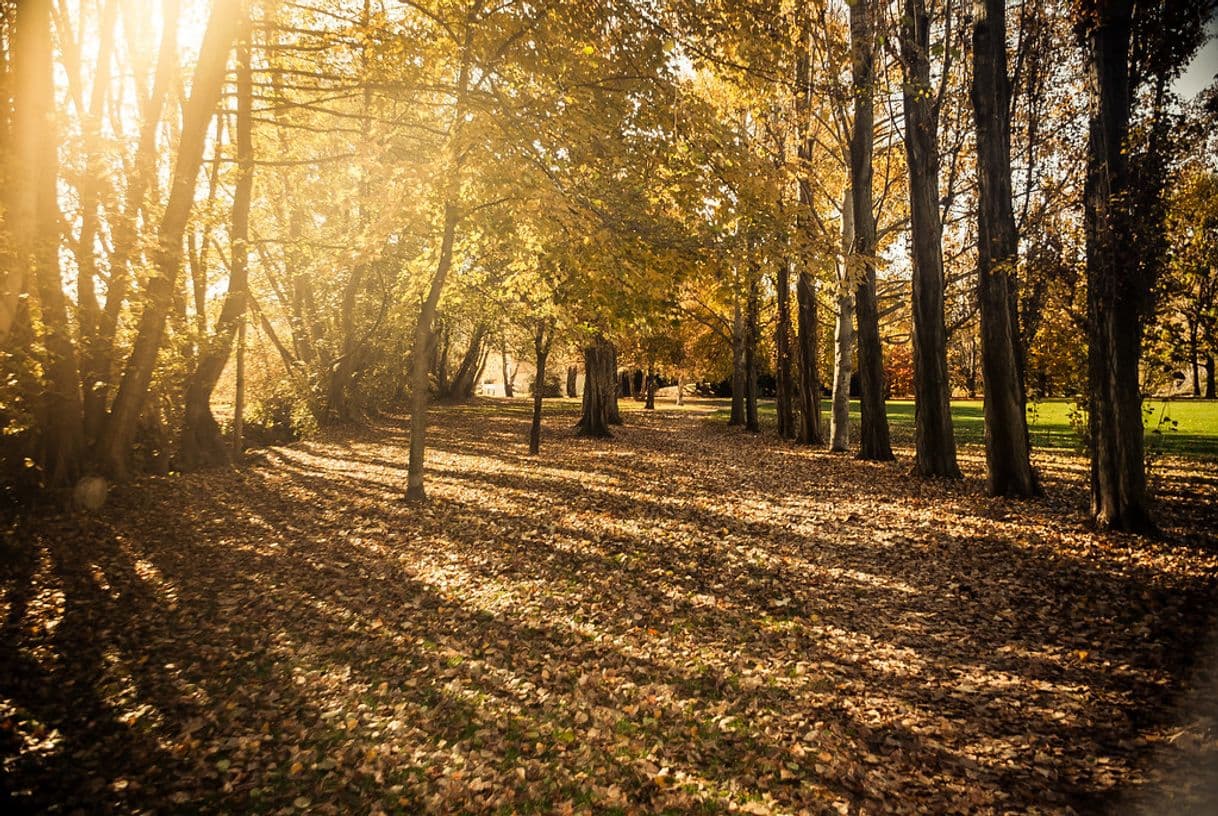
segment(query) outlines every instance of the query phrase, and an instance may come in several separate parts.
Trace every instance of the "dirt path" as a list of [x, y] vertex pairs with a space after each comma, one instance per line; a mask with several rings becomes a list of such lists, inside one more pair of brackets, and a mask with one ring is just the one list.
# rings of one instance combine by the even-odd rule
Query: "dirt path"
[[[908, 477], [908, 463], [868, 464], [732, 432], [687, 413], [632, 414], [614, 441], [571, 439], [569, 415], [552, 419], [540, 459], [525, 457], [526, 415], [486, 403], [437, 413], [429, 460], [431, 504], [403, 505], [405, 426], [393, 420], [357, 434], [261, 452], [247, 469], [149, 480], [123, 493], [98, 518], [59, 517], [13, 522], [5, 544], [0, 671], [0, 802], [7, 812], [617, 812], [871, 813], [1102, 812], [1148, 802], [1166, 813], [1154, 780], [1177, 765], [1215, 757], [1206, 712], [1181, 709], [1194, 664], [1215, 599], [1218, 472], [1186, 475], [1161, 466], [1169, 541], [1155, 543], [1085, 531], [1077, 460], [1044, 460], [1050, 499], [1027, 504], [986, 499], [980, 492], [978, 450], [967, 451], [965, 484], [926, 484]], [[1170, 776], [1171, 796], [1190, 796], [1193, 776]]]

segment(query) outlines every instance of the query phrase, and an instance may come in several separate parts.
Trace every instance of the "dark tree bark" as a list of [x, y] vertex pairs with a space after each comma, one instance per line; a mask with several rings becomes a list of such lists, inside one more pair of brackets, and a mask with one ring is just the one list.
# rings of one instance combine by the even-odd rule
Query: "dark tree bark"
[[453, 401], [466, 401], [473, 397], [485, 352], [484, 345], [488, 331], [485, 326], [477, 326], [470, 338], [470, 344], [450, 382], [447, 390], [439, 392], [442, 398]]
[[610, 430], [612, 405], [616, 395], [616, 362], [612, 344], [602, 335], [597, 335], [591, 343], [584, 348], [584, 360], [585, 378], [581, 418], [577, 425], [577, 435], [582, 437], [607, 438], [612, 436]]
[[219, 100], [224, 81], [227, 61], [236, 32], [240, 3], [236, 0], [217, 0], [211, 14], [192, 81], [190, 98], [185, 107], [178, 154], [171, 182], [169, 197], [158, 231], [158, 239], [153, 255], [156, 272], [145, 289], [145, 305], [140, 318], [137, 336], [99, 440], [97, 452], [101, 466], [113, 477], [122, 480], [129, 476], [129, 455], [137, 424], [148, 390], [181, 266], [184, 230], [192, 208], [198, 172], [201, 164], [206, 131]]
[[[608, 388], [609, 395], [608, 423], [611, 425], [619, 425], [623, 424], [618, 401], [619, 393], [616, 387]], [[611, 342], [605, 340], [607, 345], [610, 362], [610, 366], [608, 370], [611, 379], [614, 372], [618, 371], [618, 360], [615, 345]]]
[[566, 397], [573, 398], [577, 396], [577, 385], [578, 367], [573, 365], [568, 365], [566, 375]]
[[747, 332], [745, 314], [737, 300], [734, 306], [734, 314], [732, 326], [732, 347], [733, 363], [731, 385], [731, 403], [728, 426], [741, 426], [745, 424], [746, 379], [746, 354], [745, 349]]
[[645, 394], [645, 401], [644, 410], [655, 410], [656, 377], [653, 364], [649, 361], [644, 384]]
[[850, 167], [855, 235], [854, 254], [861, 265], [862, 273], [855, 294], [858, 343], [858, 369], [860, 389], [861, 422], [859, 458], [867, 460], [893, 460], [884, 397], [883, 357], [876, 292], [876, 231], [872, 189], [873, 175], [872, 160], [874, 137], [875, 35], [872, 19], [874, 0], [856, 0], [850, 7], [850, 28], [853, 84], [855, 96], [854, 121], [850, 142]]
[[1205, 358], [1206, 386], [1204, 395], [1206, 399], [1215, 399], [1216, 392], [1215, 371], [1215, 359], [1212, 353], [1206, 353]]
[[1010, 154], [1010, 80], [1007, 72], [1005, 0], [983, 0], [974, 5], [973, 41], [974, 63], [972, 97], [977, 135], [978, 171], [978, 280], [987, 464], [987, 490], [991, 495], [1030, 496], [1040, 492], [1030, 463], [1024, 390], [1020, 370], [1019, 334], [1015, 319], [1014, 269], [1016, 262], [1017, 236], [1012, 204]]
[[230, 450], [212, 413], [210, 402], [216, 385], [231, 354], [235, 335], [244, 322], [247, 305], [249, 213], [254, 179], [254, 157], [252, 135], [252, 78], [250, 44], [251, 23], [247, 8], [241, 20], [237, 46], [237, 116], [236, 135], [238, 170], [232, 213], [231, 240], [231, 271], [225, 300], [213, 332], [202, 348], [194, 370], [187, 379], [182, 436], [178, 453], [182, 467], [188, 469], [231, 464]]
[[756, 433], [760, 431], [758, 411], [758, 359], [757, 350], [759, 339], [759, 283], [758, 276], [755, 270], [750, 281], [746, 309], [745, 344], [744, 352], [745, 362], [744, 370], [745, 380], [745, 431]]
[[[818, 365], [819, 327], [816, 282], [804, 262], [797, 276], [796, 290], [797, 312], [797, 349], [795, 357], [798, 375], [798, 415], [797, 441], [802, 444], [823, 445], [825, 440], [820, 405], [820, 382]], [[796, 221], [802, 235], [811, 226], [810, 208], [814, 205], [811, 173], [814, 142], [810, 126], [813, 88], [810, 51], [811, 35], [805, 37], [796, 62], [796, 108], [799, 129], [797, 151], [800, 170], [798, 185], [800, 207]]]
[[818, 308], [815, 283], [810, 273], [800, 272], [797, 285], [799, 390], [800, 418], [797, 440], [802, 444], [823, 445], [825, 441], [821, 412], [821, 386], [818, 367]]
[[1089, 337], [1089, 406], [1091, 457], [1091, 514], [1098, 527], [1140, 531], [1154, 529], [1144, 469], [1142, 407], [1138, 378], [1143, 310], [1150, 288], [1137, 275], [1138, 264], [1129, 254], [1130, 215], [1126, 210], [1126, 197], [1131, 187], [1126, 153], [1130, 107], [1129, 53], [1133, 2], [1129, 0], [1100, 0], [1087, 38], [1092, 97], [1089, 134], [1088, 174], [1085, 192]]
[[504, 391], [504, 396], [510, 398], [514, 396], [514, 378], [515, 372], [511, 369], [506, 343], [501, 337], [500, 350]]
[[906, 133], [905, 137], [912, 225], [914, 386], [915, 396], [915, 470], [922, 476], [960, 478], [950, 411], [950, 386], [947, 369], [942, 230], [939, 203], [939, 157], [938, 132], [939, 104], [930, 85], [929, 39], [930, 22], [924, 0], [906, 0], [901, 26], [901, 46], [906, 72], [903, 95]]
[[790, 274], [790, 261], [785, 259], [779, 265], [777, 272], [777, 295], [778, 317], [775, 333], [776, 357], [776, 408], [779, 436], [784, 439], [794, 439], [797, 431], [794, 410], [791, 341]]
[[542, 412], [545, 384], [546, 365], [553, 337], [553, 322], [549, 320], [538, 320], [534, 335], [534, 343], [536, 376], [533, 392], [533, 411], [530, 431], [529, 452], [532, 456], [538, 454], [540, 449]]
[[14, 85], [13, 102], [13, 137], [16, 161], [12, 209], [7, 219], [16, 262], [32, 279], [40, 310], [45, 357], [41, 360], [46, 386], [42, 404], [39, 457], [45, 485], [57, 487], [71, 484], [79, 474], [84, 443], [83, 410], [78, 363], [70, 329], [59, 267], [58, 138], [55, 128], [55, 103], [50, 0], [23, 0], [16, 8], [13, 30], [12, 56]]

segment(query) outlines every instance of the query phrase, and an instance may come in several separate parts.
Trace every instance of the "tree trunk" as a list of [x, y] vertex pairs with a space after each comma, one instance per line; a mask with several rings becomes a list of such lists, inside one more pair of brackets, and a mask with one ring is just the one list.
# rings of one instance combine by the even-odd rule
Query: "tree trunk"
[[[796, 437], [801, 444], [823, 445], [825, 440], [820, 412], [819, 343], [819, 326], [816, 282], [804, 261], [797, 276], [797, 353], [799, 422]], [[813, 79], [811, 71], [811, 33], [805, 29], [801, 34], [803, 40], [796, 62], [795, 105], [797, 115], [799, 172], [798, 187], [800, 208], [796, 220], [800, 233], [806, 233], [812, 224], [811, 210], [813, 206], [812, 165], [814, 142], [810, 127], [813, 96]]]
[[655, 410], [656, 377], [653, 364], [649, 361], [645, 382], [645, 410]]
[[89, 378], [88, 362], [99, 342], [98, 334], [102, 323], [102, 314], [96, 291], [97, 268], [96, 247], [100, 224], [99, 209], [104, 186], [104, 170], [100, 164], [102, 146], [101, 129], [111, 76], [110, 68], [119, 3], [112, 0], [104, 4], [98, 37], [97, 74], [94, 78], [88, 111], [83, 116], [82, 135], [86, 153], [84, 178], [81, 187], [81, 228], [74, 250], [77, 261], [77, 302], [81, 363], [80, 368], [84, 426], [84, 443], [87, 447], [95, 442], [99, 425], [89, 419], [98, 420], [104, 415], [104, 387]]
[[929, 38], [930, 23], [924, 0], [906, 0], [901, 26], [901, 45], [907, 72], [903, 91], [912, 233], [914, 382], [915, 400], [915, 467], [920, 476], [960, 478], [950, 412], [950, 385], [947, 372], [942, 229], [939, 205], [938, 108], [930, 83]]
[[1190, 356], [1192, 375], [1192, 389], [1194, 397], [1201, 397], [1201, 391], [1199, 357], [1198, 326], [1196, 321], [1190, 321], [1189, 330]]
[[566, 375], [566, 397], [573, 398], [577, 396], [577, 385], [578, 367], [573, 365], [568, 365]]
[[440, 393], [443, 398], [455, 401], [463, 401], [471, 398], [476, 386], [484, 351], [483, 347], [487, 332], [486, 327], [478, 326], [471, 337], [469, 346], [458, 367], [447, 390]]
[[539, 454], [541, 434], [541, 426], [546, 366], [553, 334], [553, 326], [547, 321], [539, 319], [534, 336], [535, 363], [536, 377], [533, 392], [533, 410], [529, 446], [529, 454], [534, 455]]
[[1089, 336], [1089, 402], [1091, 461], [1091, 513], [1098, 527], [1148, 532], [1154, 528], [1145, 476], [1141, 400], [1138, 378], [1143, 310], [1149, 299], [1150, 282], [1138, 279], [1136, 258], [1130, 257], [1129, 237], [1133, 215], [1125, 209], [1130, 180], [1126, 152], [1131, 99], [1128, 59], [1133, 4], [1128, 0], [1110, 0], [1098, 3], [1088, 40], [1091, 95], [1088, 174], [1085, 192]]
[[236, 31], [240, 5], [238, 0], [216, 0], [206, 31], [191, 86], [191, 96], [185, 107], [181, 137], [168, 200], [158, 231], [158, 241], [153, 253], [156, 273], [148, 283], [137, 335], [98, 445], [98, 454], [102, 467], [115, 479], [126, 479], [130, 473], [128, 459], [136, 427], [147, 393], [175, 290], [182, 259], [183, 234], [193, 203], [196, 180], [201, 163], [207, 127], [219, 100], [225, 77], [227, 60]]
[[610, 431], [612, 404], [616, 391], [616, 362], [612, 344], [602, 335], [597, 335], [592, 342], [584, 348], [585, 379], [581, 417], [577, 425], [577, 435], [582, 437], [607, 438], [612, 436]]
[[758, 411], [758, 371], [757, 350], [759, 338], [759, 283], [757, 274], [753, 274], [749, 287], [745, 335], [745, 364], [744, 368], [745, 380], [745, 431], [756, 433], [760, 431]]
[[424, 470], [425, 441], [427, 424], [428, 392], [427, 349], [432, 340], [432, 327], [441, 293], [452, 263], [453, 247], [459, 215], [456, 202], [450, 198], [445, 205], [441, 245], [436, 269], [433, 274], [426, 300], [421, 304], [413, 345], [411, 384], [411, 419], [407, 490], [405, 496], [407, 501], [425, 501]]
[[412, 502], [425, 502], [424, 467], [428, 401], [427, 351], [432, 339], [434, 320], [445, 282], [452, 265], [456, 228], [461, 219], [460, 200], [463, 167], [466, 154], [463, 143], [466, 118], [466, 96], [469, 90], [471, 63], [472, 24], [467, 18], [457, 79], [454, 109], [450, 127], [443, 170], [444, 191], [443, 224], [439, 253], [427, 296], [421, 305], [412, 349], [411, 396], [411, 417], [407, 488], [404, 498]]
[[241, 20], [237, 46], [237, 119], [236, 132], [238, 175], [234, 193], [231, 234], [231, 268], [227, 294], [212, 335], [201, 349], [195, 369], [188, 378], [185, 389], [183, 427], [179, 450], [182, 467], [186, 469], [231, 464], [230, 450], [211, 411], [211, 397], [232, 351], [234, 336], [244, 328], [248, 288], [249, 216], [254, 176], [254, 160], [252, 134], [252, 99], [253, 91], [250, 46], [251, 24], [247, 8]]
[[178, 68], [176, 41], [180, 8], [179, 0], [166, 0], [162, 4], [162, 31], [152, 89], [147, 100], [121, 212], [111, 225], [112, 247], [109, 257], [109, 277], [105, 303], [93, 343], [84, 349], [82, 381], [90, 384], [85, 401], [85, 424], [89, 438], [93, 440], [95, 455], [100, 453], [100, 444], [107, 420], [106, 405], [114, 385], [115, 363], [115, 340], [119, 319], [130, 284], [130, 261], [140, 245], [136, 219], [144, 205], [146, 194], [155, 182], [157, 170], [157, 137], [166, 98]]
[[685, 372], [683, 370], [679, 372], [678, 377], [676, 403], [677, 407], [683, 407], [685, 403], [684, 401], [685, 381]]
[[798, 354], [800, 419], [797, 439], [801, 444], [823, 445], [825, 441], [821, 418], [821, 386], [818, 367], [818, 307], [815, 282], [810, 272], [804, 271], [799, 274], [797, 285], [798, 327]]
[[447, 394], [450, 387], [448, 367], [449, 355], [451, 344], [451, 329], [446, 323], [438, 336], [433, 331], [432, 343], [439, 349], [435, 369], [437, 391], [441, 394]]
[[500, 345], [504, 393], [505, 397], [510, 398], [514, 396], [513, 372], [511, 372], [506, 343], [501, 341]]
[[1206, 381], [1205, 396], [1206, 399], [1215, 399], [1216, 392], [1215, 371], [1215, 359], [1212, 353], [1206, 353], [1205, 358]]
[[893, 460], [884, 397], [883, 357], [876, 292], [876, 228], [873, 208], [872, 169], [874, 113], [873, 107], [875, 82], [874, 57], [876, 49], [872, 18], [874, 0], [856, 0], [850, 7], [850, 22], [853, 83], [855, 94], [854, 122], [850, 142], [850, 171], [855, 227], [855, 257], [861, 264], [862, 273], [856, 288], [856, 311], [861, 417], [859, 458], [869, 460]]
[[235, 399], [233, 429], [233, 456], [239, 459], [244, 449], [244, 418], [246, 383], [245, 370], [245, 361], [247, 326], [248, 320], [247, 316], [243, 315], [238, 327], [236, 355], [236, 370]]
[[58, 138], [55, 128], [55, 103], [50, 0], [23, 1], [16, 8], [13, 24], [13, 132], [16, 161], [13, 209], [8, 218], [16, 268], [30, 271], [12, 276], [16, 281], [30, 274], [38, 298], [46, 357], [42, 361], [46, 387], [39, 431], [44, 485], [57, 487], [71, 484], [79, 474], [83, 449], [83, 408], [76, 352], [70, 330], [59, 265]]
[[973, 34], [974, 66], [972, 96], [977, 134], [978, 172], [978, 221], [979, 295], [987, 468], [987, 490], [991, 495], [1030, 496], [1040, 492], [1030, 463], [1025, 404], [1018, 353], [1018, 328], [1014, 321], [1012, 282], [1017, 250], [1017, 236], [1012, 206], [1010, 158], [1010, 91], [1006, 60], [1004, 0], [981, 0], [976, 3]]
[[[619, 393], [616, 387], [608, 388], [609, 400], [608, 423], [612, 425], [623, 425], [618, 399]], [[609, 367], [606, 371], [609, 378], [608, 386], [617, 386], [613, 381], [613, 376], [618, 370], [618, 361], [615, 347], [613, 343], [606, 340], [609, 356]]]
[[779, 436], [783, 439], [793, 439], [796, 435], [796, 425], [794, 412], [793, 383], [791, 354], [790, 261], [784, 258], [780, 263], [777, 272], [777, 295], [778, 317], [775, 333], [776, 356], [775, 360], [776, 376], [776, 410]]
[[854, 297], [851, 285], [851, 271], [854, 266], [852, 259], [854, 243], [853, 194], [849, 186], [845, 191], [842, 207], [842, 247], [843, 259], [838, 269], [838, 291], [836, 301], [835, 330], [834, 378], [832, 391], [831, 436], [831, 450], [838, 452], [849, 451], [849, 428], [850, 384], [853, 367], [854, 345]]
[[731, 405], [728, 426], [741, 426], [745, 424], [746, 361], [745, 353], [746, 337], [746, 328], [744, 314], [737, 299], [734, 305], [734, 313], [732, 327], [732, 344], [733, 364], [731, 386]]
[[355, 322], [355, 311], [359, 289], [362, 284], [365, 268], [362, 263], [353, 268], [344, 288], [341, 302], [339, 328], [341, 335], [341, 348], [339, 356], [330, 369], [327, 393], [328, 408], [333, 421], [345, 423], [354, 421], [357, 417], [351, 401], [351, 388], [356, 368], [357, 344]]
[[966, 390], [970, 399], [975, 399], [977, 395], [977, 342], [975, 336], [970, 332], [968, 367], [966, 375]]

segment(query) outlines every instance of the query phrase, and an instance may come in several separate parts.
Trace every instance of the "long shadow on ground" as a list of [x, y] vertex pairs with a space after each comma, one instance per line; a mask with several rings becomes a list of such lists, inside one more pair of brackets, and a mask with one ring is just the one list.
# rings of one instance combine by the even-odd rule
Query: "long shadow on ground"
[[1158, 542], [1090, 534], [1079, 524], [1078, 497], [1063, 483], [1046, 502], [1012, 503], [984, 499], [975, 484], [926, 484], [907, 478], [907, 465], [873, 465], [731, 432], [686, 415], [632, 415], [613, 441], [576, 441], [565, 412], [550, 421], [542, 457], [525, 456], [525, 418], [484, 408], [437, 413], [429, 461], [430, 505], [403, 505], [404, 435], [397, 422], [334, 439], [268, 451], [251, 468], [147, 481], [129, 489], [102, 516], [17, 519], [7, 534], [0, 674], [1, 793], [10, 811], [47, 812], [724, 812], [883, 812], [1106, 811], [1123, 808], [1157, 780], [1162, 745], [1183, 715], [1177, 709], [1214, 610], [1215, 560], [1208, 547], [1184, 476], [1165, 511], [1187, 537]]

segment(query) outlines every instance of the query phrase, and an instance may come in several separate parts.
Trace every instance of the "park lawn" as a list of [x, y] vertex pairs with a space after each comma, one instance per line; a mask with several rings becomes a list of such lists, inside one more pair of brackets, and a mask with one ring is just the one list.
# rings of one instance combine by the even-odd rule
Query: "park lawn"
[[[1145, 402], [1148, 411], [1146, 420], [1148, 447], [1151, 452], [1200, 459], [1218, 459], [1218, 400], [1171, 400], [1155, 399]], [[1034, 448], [1082, 451], [1082, 441], [1069, 421], [1074, 401], [1067, 399], [1048, 399], [1031, 402], [1028, 409], [1030, 434]], [[982, 444], [984, 440], [983, 404], [981, 400], [955, 400], [952, 404], [953, 423], [957, 440], [960, 444]], [[893, 440], [896, 444], [913, 445], [914, 405], [913, 400], [889, 400], [886, 404]], [[761, 404], [762, 419], [772, 423], [775, 411], [772, 400]], [[726, 419], [729, 413], [727, 400], [716, 400], [715, 418]], [[854, 427], [859, 421], [859, 403], [855, 399], [851, 404], [851, 422]]]

